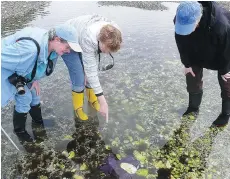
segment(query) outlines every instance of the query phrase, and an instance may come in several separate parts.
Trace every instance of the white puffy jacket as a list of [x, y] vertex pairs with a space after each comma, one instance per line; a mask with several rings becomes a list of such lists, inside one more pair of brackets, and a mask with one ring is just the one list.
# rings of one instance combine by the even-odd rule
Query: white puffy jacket
[[79, 43], [83, 51], [82, 54], [82, 58], [86, 75], [91, 88], [93, 88], [95, 94], [99, 94], [103, 92], [103, 91], [100, 84], [98, 76], [98, 62], [97, 58], [98, 54], [97, 52], [98, 48], [98, 42], [97, 37], [99, 33], [101, 28], [105, 25], [110, 24], [114, 26], [120, 30], [119, 26], [114, 22], [109, 20], [106, 18], [99, 15], [83, 15], [85, 16], [80, 16], [76, 18], [68, 20], [66, 23], [71, 25], [76, 29], [78, 36]]

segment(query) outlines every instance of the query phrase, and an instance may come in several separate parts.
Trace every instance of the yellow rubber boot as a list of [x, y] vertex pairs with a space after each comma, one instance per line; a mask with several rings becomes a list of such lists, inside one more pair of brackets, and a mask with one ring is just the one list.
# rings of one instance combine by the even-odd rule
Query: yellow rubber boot
[[96, 96], [92, 88], [86, 88], [86, 93], [88, 100], [90, 103], [92, 107], [98, 111], [100, 110], [100, 105]]
[[76, 117], [77, 117], [82, 120], [88, 120], [88, 116], [84, 113], [83, 109], [84, 97], [84, 92], [80, 93], [77, 93], [72, 91], [72, 100], [75, 113]]

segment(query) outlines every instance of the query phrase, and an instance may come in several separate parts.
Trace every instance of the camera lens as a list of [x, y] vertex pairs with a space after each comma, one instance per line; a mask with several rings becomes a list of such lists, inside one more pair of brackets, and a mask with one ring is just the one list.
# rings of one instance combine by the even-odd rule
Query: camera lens
[[24, 78], [25, 77], [19, 76], [15, 73], [13, 74], [12, 75], [8, 77], [9, 82], [16, 87], [17, 93], [20, 95], [25, 94], [25, 90], [24, 87], [26, 84], [26, 79]]
[[18, 94], [23, 95], [21, 94], [25, 94], [24, 84], [20, 82], [19, 81], [16, 85], [16, 87]]
[[18, 88], [18, 94], [23, 95], [21, 94], [25, 94], [25, 91], [23, 87], [19, 87], [21, 88]]

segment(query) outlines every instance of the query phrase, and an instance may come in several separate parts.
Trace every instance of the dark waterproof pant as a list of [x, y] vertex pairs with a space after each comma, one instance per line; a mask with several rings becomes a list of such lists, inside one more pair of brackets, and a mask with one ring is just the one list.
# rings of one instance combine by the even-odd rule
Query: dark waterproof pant
[[[194, 78], [191, 74], [187, 74], [186, 76], [187, 90], [189, 93], [197, 93], [202, 92], [203, 86], [203, 79], [202, 81], [203, 73], [203, 68], [198, 67], [194, 66], [193, 65], [192, 69], [195, 75], [195, 77]], [[219, 72], [218, 73], [218, 79], [221, 90], [221, 96], [223, 100], [230, 100], [230, 79], [227, 80], [227, 82], [223, 80]]]

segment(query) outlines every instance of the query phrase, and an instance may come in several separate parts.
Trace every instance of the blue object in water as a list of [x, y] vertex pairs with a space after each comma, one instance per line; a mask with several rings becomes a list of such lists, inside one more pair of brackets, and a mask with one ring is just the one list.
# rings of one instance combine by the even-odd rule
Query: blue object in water
[[119, 177], [119, 179], [131, 179], [132, 177], [136, 172], [139, 167], [140, 164], [141, 163], [132, 156], [128, 156], [120, 160], [116, 160], [114, 156], [112, 155], [111, 155], [105, 160], [105, 164], [101, 166], [100, 165], [100, 170], [104, 172], [107, 176], [109, 175], [117, 177]]

